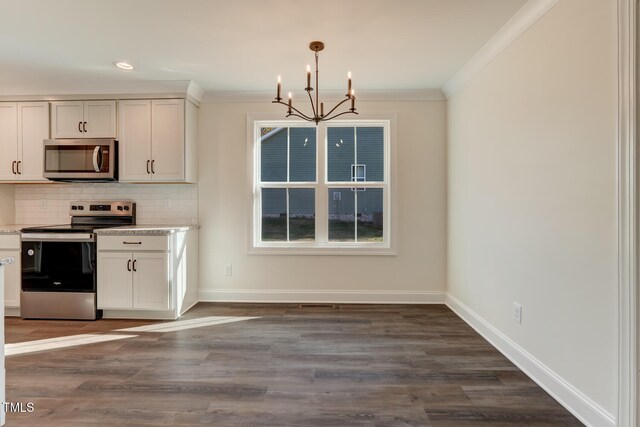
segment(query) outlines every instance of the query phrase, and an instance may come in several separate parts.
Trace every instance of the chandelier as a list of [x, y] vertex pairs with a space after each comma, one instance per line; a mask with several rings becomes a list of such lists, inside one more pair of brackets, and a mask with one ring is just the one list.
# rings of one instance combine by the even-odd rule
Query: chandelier
[[[327, 121], [345, 114], [357, 114], [355, 106], [355, 94], [352, 88], [351, 73], [348, 73], [348, 90], [345, 98], [325, 114], [324, 109], [324, 103], [319, 101], [318, 70], [318, 62], [319, 52], [324, 49], [324, 43], [320, 41], [312, 41], [309, 46], [310, 50], [315, 51], [315, 102], [311, 93], [314, 89], [311, 85], [311, 69], [309, 65], [307, 67], [307, 85], [304, 90], [307, 92], [311, 105], [312, 116], [303, 113], [292, 105], [292, 93], [288, 92], [288, 103], [283, 102], [281, 96], [281, 77], [278, 75], [277, 88], [277, 95], [272, 103], [276, 103], [284, 105], [288, 108], [286, 117], [294, 116], [308, 121], [312, 121], [317, 124], [322, 121]], [[351, 107], [345, 111], [335, 112], [340, 106], [350, 100], [351, 102]]]

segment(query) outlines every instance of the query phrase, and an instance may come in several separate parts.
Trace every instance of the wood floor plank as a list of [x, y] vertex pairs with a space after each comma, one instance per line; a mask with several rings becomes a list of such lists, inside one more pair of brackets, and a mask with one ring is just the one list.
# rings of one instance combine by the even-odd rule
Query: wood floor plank
[[[7, 426], [200, 426], [436, 426], [577, 426], [582, 424], [444, 305], [355, 305], [307, 306], [299, 304], [235, 304], [199, 303], [180, 320], [194, 320], [210, 316], [253, 317], [257, 318], [176, 330], [168, 324], [156, 330], [139, 328], [131, 338], [6, 357], [8, 402], [33, 402], [36, 410], [31, 413], [7, 413]], [[5, 323], [7, 342], [13, 343], [85, 334], [117, 334], [116, 330], [164, 323], [138, 320], [49, 321], [6, 318]]]

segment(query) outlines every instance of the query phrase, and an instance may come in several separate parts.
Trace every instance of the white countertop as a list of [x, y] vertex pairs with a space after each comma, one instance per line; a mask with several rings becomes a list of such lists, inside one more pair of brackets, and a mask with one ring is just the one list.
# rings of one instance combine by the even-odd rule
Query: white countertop
[[32, 227], [34, 225], [17, 225], [13, 224], [11, 225], [0, 225], [0, 234], [20, 234], [22, 228], [28, 227]]
[[95, 230], [96, 234], [101, 235], [135, 234], [140, 234], [163, 235], [191, 230], [200, 228], [199, 225], [135, 225], [133, 226], [126, 226], [110, 228], [106, 228]]
[[7, 257], [9, 258], [0, 258], [0, 266], [7, 265], [12, 263], [16, 260], [12, 257]]
[[[122, 226], [95, 230], [98, 235], [124, 234], [149, 234], [164, 235], [191, 230], [199, 228], [199, 225], [150, 225], [145, 225]], [[12, 224], [10, 225], [0, 225], [0, 234], [20, 234], [22, 229], [28, 227], [34, 227], [37, 225], [18, 225]]]

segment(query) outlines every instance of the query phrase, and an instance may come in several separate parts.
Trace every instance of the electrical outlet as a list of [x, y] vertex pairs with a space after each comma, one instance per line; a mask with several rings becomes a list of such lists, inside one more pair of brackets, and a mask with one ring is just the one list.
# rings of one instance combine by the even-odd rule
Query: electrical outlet
[[514, 319], [518, 324], [522, 323], [522, 306], [514, 301], [513, 306], [513, 315]]
[[43, 209], [47, 209], [47, 199], [41, 199], [40, 202], [40, 208]]
[[225, 265], [224, 268], [224, 275], [227, 276], [232, 276], [232, 265]]

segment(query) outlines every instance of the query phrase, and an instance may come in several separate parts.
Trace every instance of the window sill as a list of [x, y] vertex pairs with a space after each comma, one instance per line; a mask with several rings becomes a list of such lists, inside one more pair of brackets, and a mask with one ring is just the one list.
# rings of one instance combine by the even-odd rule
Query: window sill
[[264, 245], [250, 247], [248, 254], [253, 255], [311, 255], [316, 256], [320, 255], [329, 256], [397, 256], [397, 250], [386, 246], [377, 245], [365, 246], [361, 245], [357, 246], [337, 245], [317, 245], [313, 246], [305, 245], [296, 246], [290, 244], [286, 246]]

